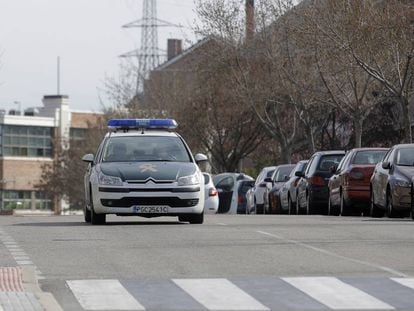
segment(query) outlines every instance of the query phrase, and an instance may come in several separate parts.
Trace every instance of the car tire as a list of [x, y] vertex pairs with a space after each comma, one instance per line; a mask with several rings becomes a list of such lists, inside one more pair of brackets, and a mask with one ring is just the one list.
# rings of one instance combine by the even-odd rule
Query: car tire
[[86, 223], [90, 223], [91, 221], [91, 212], [85, 204], [84, 208], [83, 213], [84, 211], [84, 220]]
[[340, 212], [341, 216], [352, 216], [352, 207], [349, 203], [348, 205], [343, 195], [343, 193], [341, 190], [340, 197]]
[[288, 214], [291, 215], [293, 214], [294, 208], [289, 194], [288, 197]]
[[204, 218], [204, 213], [200, 213], [202, 214], [196, 214], [189, 216], [188, 215], [188, 220], [190, 224], [203, 224]]
[[90, 203], [91, 222], [92, 225], [104, 225], [106, 222], [106, 214], [99, 214], [95, 213], [93, 205], [93, 199], [92, 192], [91, 190]]
[[386, 207], [387, 216], [390, 218], [395, 218], [399, 216], [399, 214], [395, 209], [393, 205], [392, 195], [390, 189], [388, 189], [387, 192], [387, 200], [386, 204], [387, 208]]
[[328, 199], [328, 215], [331, 216], [339, 216], [340, 212], [337, 206], [333, 205], [332, 204], [330, 196]]
[[380, 218], [384, 216], [384, 211], [378, 207], [379, 206], [375, 204], [374, 195], [374, 194], [371, 187], [370, 205], [370, 213], [369, 213], [371, 217], [376, 218]]
[[313, 212], [312, 209], [312, 204], [310, 196], [310, 194], [307, 194], [306, 199], [306, 210], [305, 214], [308, 215], [309, 215]]

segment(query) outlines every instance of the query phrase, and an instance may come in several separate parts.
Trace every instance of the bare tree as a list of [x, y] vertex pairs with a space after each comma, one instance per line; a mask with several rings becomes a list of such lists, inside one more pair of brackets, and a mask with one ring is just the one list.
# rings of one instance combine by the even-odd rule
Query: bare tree
[[414, 72], [413, 68], [414, 44], [413, 10], [414, 4], [410, 1], [390, 0], [386, 1], [366, 0], [362, 1], [356, 0], [325, 1], [318, 0], [312, 5], [313, 13], [313, 20], [316, 26], [316, 31], [329, 40], [333, 48], [347, 54], [352, 59], [350, 66], [357, 64], [373, 79], [379, 82], [385, 91], [384, 95], [397, 102], [402, 110], [402, 118], [401, 125], [404, 131], [404, 142], [412, 142], [411, 127], [411, 121], [409, 108], [413, 97], [413, 84]]

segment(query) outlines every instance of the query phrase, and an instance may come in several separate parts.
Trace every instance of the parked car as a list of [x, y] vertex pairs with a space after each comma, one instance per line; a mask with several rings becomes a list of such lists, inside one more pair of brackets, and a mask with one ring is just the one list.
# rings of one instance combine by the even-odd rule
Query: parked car
[[246, 194], [247, 190], [254, 186], [254, 179], [247, 175], [240, 173], [223, 173], [213, 177], [213, 182], [218, 192], [219, 200], [219, 204], [218, 213], [227, 213], [229, 214], [246, 213], [246, 208], [247, 204], [246, 199]]
[[264, 179], [272, 176], [273, 172], [274, 172], [275, 166], [270, 166], [272, 167], [267, 167], [263, 168], [256, 179], [255, 183], [253, 187], [247, 191], [246, 195], [248, 212], [251, 213], [258, 213], [263, 214], [263, 195], [266, 189], [271, 189], [271, 182], [265, 182]]
[[345, 155], [345, 151], [323, 151], [321, 152], [317, 152], [311, 157], [304, 173], [300, 172], [296, 172], [295, 175], [301, 178], [298, 183], [297, 202], [297, 209], [299, 213], [303, 211], [307, 214], [313, 214], [317, 213], [328, 214], [328, 199], [329, 195], [328, 186], [328, 182], [333, 173], [332, 172], [332, 167], [337, 167], [340, 162]]
[[306, 168], [306, 164], [308, 163], [308, 160], [303, 160], [298, 162], [290, 174], [289, 179], [283, 186], [280, 190], [280, 205], [282, 210], [287, 210], [289, 214], [297, 213], [296, 209], [297, 187], [300, 177], [296, 176], [296, 172], [304, 172]]
[[369, 215], [370, 189], [370, 180], [376, 164], [381, 161], [388, 150], [387, 148], [357, 148], [349, 151], [343, 159], [337, 168], [334, 168], [334, 175], [330, 178], [328, 186], [329, 190], [328, 210], [328, 214], [333, 215], [340, 215], [344, 216], [353, 214], [358, 215], [364, 214]]
[[280, 165], [276, 167], [271, 177], [264, 180], [271, 183], [271, 189], [269, 190], [266, 188], [263, 195], [264, 207], [264, 213], [269, 214], [276, 214], [283, 213], [280, 207], [279, 191], [284, 184], [289, 178], [289, 176], [295, 165], [288, 164], [284, 165]]
[[[412, 192], [414, 172], [414, 144], [405, 144], [403, 145], [396, 145], [389, 150], [382, 161], [377, 164], [371, 179], [371, 199], [370, 214], [374, 217], [382, 217], [385, 213], [390, 217], [406, 216], [412, 211], [413, 207], [412, 196]], [[412, 213], [414, 219], [414, 213]]]
[[218, 193], [214, 185], [213, 180], [210, 174], [206, 173], [203, 173], [204, 179], [205, 202], [204, 209], [204, 213], [207, 214], [216, 214], [218, 210], [219, 204], [219, 200]]

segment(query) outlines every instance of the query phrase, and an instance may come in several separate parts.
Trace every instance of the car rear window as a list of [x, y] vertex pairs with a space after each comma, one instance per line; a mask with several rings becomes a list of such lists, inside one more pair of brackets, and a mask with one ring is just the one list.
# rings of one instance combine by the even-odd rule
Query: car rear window
[[188, 152], [181, 139], [177, 137], [153, 136], [123, 136], [121, 137], [112, 137], [108, 139], [103, 155], [103, 162], [144, 162], [159, 161], [182, 162], [191, 162]]
[[358, 151], [355, 156], [352, 162], [352, 164], [361, 165], [367, 165], [371, 164], [374, 165], [381, 161], [386, 153], [388, 151], [384, 150], [368, 150], [366, 151]]
[[282, 167], [278, 168], [274, 179], [275, 182], [284, 182], [285, 180], [285, 176], [289, 176], [294, 167], [295, 166], [290, 166], [288, 167]]
[[254, 181], [242, 181], [239, 186], [238, 192], [243, 194], [247, 193], [248, 190], [254, 186]]
[[335, 166], [337, 167], [344, 156], [343, 154], [339, 155], [325, 155], [321, 157], [317, 170], [320, 171], [329, 171], [331, 167]]

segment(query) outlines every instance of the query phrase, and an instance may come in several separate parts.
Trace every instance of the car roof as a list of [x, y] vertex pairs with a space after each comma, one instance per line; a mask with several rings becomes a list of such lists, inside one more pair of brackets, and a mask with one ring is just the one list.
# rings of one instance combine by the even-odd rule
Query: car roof
[[414, 147], [414, 144], [398, 144], [392, 147], [396, 148], [410, 148]]
[[139, 130], [130, 130], [128, 131], [124, 131], [108, 132], [105, 137], [121, 137], [142, 136], [155, 136], [172, 137], [176, 137], [180, 136], [176, 133], [165, 130], [147, 130], [143, 131]]
[[329, 150], [327, 151], [321, 151], [315, 152], [314, 156], [315, 155], [320, 156], [327, 155], [344, 154], [345, 154], [345, 151], [343, 150]]
[[279, 165], [275, 168], [277, 169], [287, 167], [293, 167], [297, 165], [295, 164], [281, 164], [283, 165]]
[[371, 147], [369, 148], [354, 148], [348, 151], [351, 151], [349, 152], [365, 151], [387, 151], [391, 148], [377, 147]]

